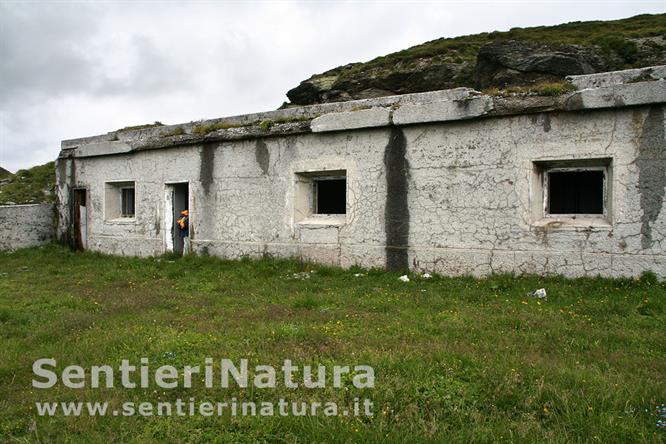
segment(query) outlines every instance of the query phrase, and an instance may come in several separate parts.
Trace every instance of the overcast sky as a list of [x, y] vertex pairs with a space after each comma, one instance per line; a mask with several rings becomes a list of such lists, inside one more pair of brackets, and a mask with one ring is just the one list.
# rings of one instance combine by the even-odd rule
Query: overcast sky
[[276, 109], [286, 99], [285, 92], [313, 74], [344, 64], [366, 60], [437, 38], [538, 25], [548, 25], [579, 20], [617, 19], [639, 14], [666, 12], [666, 0], [650, 1], [523, 1], [333, 2], [260, 1], [252, 2], [213, 1], [197, 2], [19, 2], [0, 0], [0, 166], [13, 171], [52, 160], [58, 155], [60, 140], [105, 133], [126, 126], [159, 121], [167, 124]]

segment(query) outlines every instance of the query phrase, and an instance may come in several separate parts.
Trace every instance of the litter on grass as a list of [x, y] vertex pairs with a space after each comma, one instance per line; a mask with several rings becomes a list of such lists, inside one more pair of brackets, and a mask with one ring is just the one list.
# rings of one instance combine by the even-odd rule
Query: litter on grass
[[410, 280], [408, 276], [407, 275], [403, 275], [399, 277], [399, 280], [403, 282], [410, 282]]
[[311, 275], [311, 273], [314, 273], [314, 271], [310, 272], [306, 271], [303, 272], [293, 273], [292, 278], [301, 280], [310, 279]]
[[545, 288], [540, 288], [529, 294], [533, 297], [540, 299], [547, 299], [547, 293]]

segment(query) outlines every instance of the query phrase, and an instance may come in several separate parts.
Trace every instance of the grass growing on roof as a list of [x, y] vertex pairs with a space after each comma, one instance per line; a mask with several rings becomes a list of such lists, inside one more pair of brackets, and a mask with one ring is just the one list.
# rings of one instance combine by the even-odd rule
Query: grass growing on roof
[[[411, 276], [410, 283], [399, 282], [398, 274], [375, 270], [344, 270], [273, 258], [233, 261], [204, 257], [138, 259], [74, 253], [53, 245], [10, 253], [0, 253], [0, 403], [0, 433], [6, 440], [76, 442], [84, 441], [261, 442], [576, 442], [594, 439], [600, 442], [658, 442], [665, 432], [656, 429], [656, 406], [666, 401], [666, 286], [647, 273], [641, 280], [621, 279], [493, 276], [486, 279]], [[68, 389], [62, 386], [42, 391], [31, 388], [33, 360], [44, 357], [56, 358], [61, 372], [65, 365], [119, 365], [121, 359], [149, 358], [152, 370], [160, 365], [203, 365], [204, 358], [250, 359], [250, 367], [259, 364], [278, 366], [287, 358], [298, 364], [367, 364], [376, 368], [375, 390], [289, 389], [280, 384], [276, 390], [183, 388], [175, 389]], [[373, 398], [374, 418], [335, 417], [96, 417], [36, 417], [34, 401], [96, 400], [113, 402], [173, 400], [177, 398], [219, 401], [235, 397], [240, 400], [331, 400], [347, 405], [356, 396]], [[527, 293], [544, 286], [549, 294], [546, 302], [530, 298]]]
[[160, 127], [165, 125], [159, 121], [155, 121], [154, 123], [143, 124], [131, 126], [129, 126], [119, 129], [118, 132], [133, 131], [151, 128]]
[[221, 121], [216, 123], [202, 123], [195, 126], [192, 131], [194, 134], [203, 135], [219, 130], [225, 129], [236, 128], [244, 126], [240, 124], [236, 124], [224, 121]]
[[487, 95], [496, 96], [528, 95], [549, 96], [557, 96], [576, 91], [576, 87], [572, 84], [563, 80], [562, 82], [542, 82], [534, 85], [526, 86], [513, 86], [502, 88], [491, 88], [481, 91]]

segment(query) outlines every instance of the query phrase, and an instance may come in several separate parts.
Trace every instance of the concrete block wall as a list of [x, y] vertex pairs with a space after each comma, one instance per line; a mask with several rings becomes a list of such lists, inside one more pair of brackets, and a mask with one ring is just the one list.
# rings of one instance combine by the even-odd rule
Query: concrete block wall
[[54, 206], [51, 204], [35, 204], [33, 205], [22, 205], [0, 206], [0, 250], [14, 250], [41, 245], [50, 242], [54, 239], [55, 229]]

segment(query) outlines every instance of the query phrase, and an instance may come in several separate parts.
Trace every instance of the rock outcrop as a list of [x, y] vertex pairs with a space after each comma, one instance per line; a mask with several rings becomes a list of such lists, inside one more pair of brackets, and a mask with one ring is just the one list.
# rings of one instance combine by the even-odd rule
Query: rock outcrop
[[567, 75], [576, 75], [666, 64], [666, 24], [666, 14], [652, 16], [646, 15], [610, 22], [579, 22], [551, 27], [529, 28], [432, 41], [364, 63], [348, 64], [311, 77], [286, 93], [290, 101], [283, 106], [316, 104], [465, 87], [481, 89], [494, 87], [527, 86], [543, 82], [562, 82]]
[[605, 54], [597, 47], [587, 47], [576, 45], [560, 45], [512, 40], [504, 42], [496, 42], [485, 45], [479, 51], [474, 76], [474, 81], [477, 88], [499, 87], [523, 85], [547, 81], [559, 81], [568, 75], [580, 75], [608, 71], [611, 66], [620, 62]]
[[359, 64], [347, 65], [312, 77], [287, 93], [291, 103], [300, 105], [362, 99], [392, 95], [448, 89], [463, 85], [473, 72], [473, 66], [468, 63], [458, 63], [438, 62], [430, 58], [424, 58], [414, 62], [407, 66], [398, 64], [391, 71], [383, 68], [353, 72]]

